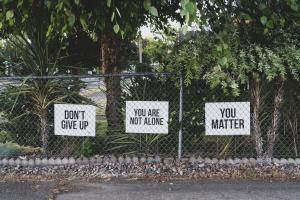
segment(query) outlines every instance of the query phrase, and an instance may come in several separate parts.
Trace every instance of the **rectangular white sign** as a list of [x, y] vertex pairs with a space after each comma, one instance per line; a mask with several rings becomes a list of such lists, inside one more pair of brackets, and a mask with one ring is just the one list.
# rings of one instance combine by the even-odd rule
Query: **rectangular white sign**
[[250, 102], [222, 102], [218, 103], [205, 103], [205, 125], [206, 135], [250, 135]]
[[94, 106], [90, 105], [65, 104], [55, 104], [54, 107], [54, 127], [55, 135], [78, 136], [95, 136], [95, 128], [96, 114], [96, 110]]
[[164, 101], [126, 101], [126, 133], [143, 133], [164, 134], [168, 134], [168, 121], [169, 103]]

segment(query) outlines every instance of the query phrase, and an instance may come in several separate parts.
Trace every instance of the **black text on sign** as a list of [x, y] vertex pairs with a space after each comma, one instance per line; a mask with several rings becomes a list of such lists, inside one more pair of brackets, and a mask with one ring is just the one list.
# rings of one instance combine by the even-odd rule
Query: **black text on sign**
[[168, 134], [168, 117], [169, 107], [168, 102], [160, 101], [126, 101], [126, 133], [143, 133], [164, 134]]
[[95, 136], [95, 124], [96, 116], [95, 107], [90, 105], [65, 104], [55, 104], [54, 107], [54, 118], [55, 135], [78, 136]]
[[206, 135], [250, 135], [250, 102], [220, 102], [216, 103], [205, 103], [205, 131]]

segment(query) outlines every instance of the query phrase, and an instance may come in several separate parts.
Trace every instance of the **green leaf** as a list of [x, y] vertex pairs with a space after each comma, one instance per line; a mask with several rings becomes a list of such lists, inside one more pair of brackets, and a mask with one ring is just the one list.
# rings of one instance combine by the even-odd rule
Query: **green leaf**
[[225, 50], [228, 49], [228, 45], [225, 43], [223, 43], [223, 47]]
[[113, 12], [111, 18], [111, 22], [113, 22], [115, 16], [115, 12]]
[[68, 23], [71, 28], [74, 24], [76, 19], [76, 18], [74, 14], [70, 14], [72, 15], [69, 15], [67, 21], [68, 19]]
[[9, 0], [2, 0], [4, 5], [5, 4], [6, 4], [10, 2]]
[[298, 12], [299, 10], [299, 8], [296, 2], [293, 2], [290, 7], [291, 7], [292, 10]]
[[117, 24], [115, 24], [113, 28], [115, 33], [118, 33], [120, 29], [119, 25]]
[[273, 20], [268, 20], [266, 24], [267, 27], [272, 29], [273, 27], [274, 29], [274, 24]]
[[193, 14], [195, 12], [195, 8], [194, 3], [190, 2], [189, 2], [185, 5], [185, 9], [186, 9], [188, 13]]
[[219, 64], [222, 66], [226, 65], [227, 63], [227, 57], [223, 57], [219, 60]]
[[152, 5], [149, 9], [150, 14], [154, 16], [158, 16], [158, 12], [156, 8], [153, 6]]
[[13, 19], [9, 19], [9, 26], [12, 26], [15, 22], [16, 21], [12, 18]]
[[240, 16], [244, 19], [247, 20], [251, 20], [252, 19], [250, 15], [244, 12], [240, 12]]
[[17, 5], [17, 9], [18, 8], [23, 5], [23, 0], [19, 0]]
[[259, 6], [259, 8], [261, 11], [265, 9], [267, 6], [265, 4], [261, 3]]
[[180, 16], [183, 17], [187, 14], [187, 11], [182, 9], [180, 12]]
[[125, 32], [121, 30], [120, 33], [121, 31], [121, 36], [123, 40], [124, 38], [124, 36]]
[[83, 28], [83, 29], [87, 29], [87, 25], [85, 19], [82, 17], [80, 17], [80, 22]]
[[50, 25], [49, 25], [46, 35], [46, 37], [49, 37], [52, 31], [53, 31], [53, 27]]
[[286, 18], [282, 17], [280, 19], [280, 25], [283, 26], [285, 25], [285, 19]]
[[186, 24], [184, 24], [181, 29], [182, 33], [185, 34], [187, 33], [188, 29], [188, 25]]
[[63, 32], [64, 34], [67, 29], [67, 25], [64, 25], [61, 30], [62, 34]]
[[51, 7], [51, 1], [45, 1], [45, 4], [48, 9]]
[[110, 9], [111, 5], [111, 0], [107, 0], [107, 7], [109, 7]]
[[6, 20], [9, 20], [13, 18], [14, 16], [14, 12], [12, 10], [8, 10], [6, 13]]
[[118, 8], [116, 6], [115, 10], [116, 10], [118, 15], [119, 15], [120, 18], [122, 18], [121, 14]]
[[190, 13], [188, 11], [185, 15], [185, 23], [188, 24], [189, 24], [190, 20]]
[[266, 25], [267, 21], [267, 17], [266, 16], [262, 16], [260, 19], [261, 23], [264, 25]]
[[143, 5], [146, 10], [149, 10], [151, 6], [151, 0], [144, 0]]
[[75, 4], [78, 5], [79, 5], [80, 0], [75, 0]]

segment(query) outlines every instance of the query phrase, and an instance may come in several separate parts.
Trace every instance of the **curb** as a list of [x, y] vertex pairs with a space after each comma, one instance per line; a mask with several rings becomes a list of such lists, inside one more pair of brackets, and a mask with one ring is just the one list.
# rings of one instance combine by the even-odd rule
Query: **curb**
[[293, 159], [292, 157], [287, 159], [283, 158], [280, 159], [276, 158], [264, 160], [260, 158], [257, 159], [253, 158], [229, 158], [225, 159], [209, 158], [203, 158], [199, 156], [197, 157], [193, 155], [187, 158], [184, 158], [180, 160], [169, 157], [151, 156], [147, 157], [143, 156], [120, 156], [116, 157], [113, 155], [109, 156], [96, 156], [88, 158], [84, 157], [75, 159], [74, 157], [70, 157], [56, 158], [52, 157], [48, 158], [37, 158], [33, 159], [19, 158], [9, 158], [11, 159], [6, 158], [0, 159], [0, 166], [27, 166], [31, 167], [42, 166], [48, 166], [71, 165], [77, 164], [80, 165], [88, 165], [111, 164], [144, 164], [161, 163], [165, 165], [171, 165], [175, 163], [184, 163], [194, 165], [194, 164], [225, 165], [247, 165], [264, 164], [287, 165], [300, 165], [300, 158]]

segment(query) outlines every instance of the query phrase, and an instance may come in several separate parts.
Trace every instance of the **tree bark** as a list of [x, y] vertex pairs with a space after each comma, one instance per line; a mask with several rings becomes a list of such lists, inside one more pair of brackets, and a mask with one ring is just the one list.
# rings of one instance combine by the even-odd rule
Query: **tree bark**
[[267, 158], [271, 158], [273, 157], [275, 142], [277, 137], [280, 124], [280, 111], [282, 106], [283, 100], [284, 91], [283, 90], [283, 80], [280, 80], [278, 84], [279, 88], [276, 90], [277, 92], [274, 99], [274, 105], [271, 122], [269, 129], [268, 127], [267, 138], [267, 149], [265, 153], [265, 157]]
[[[287, 120], [291, 130], [293, 134], [293, 138], [294, 148], [295, 156], [298, 157], [297, 143], [298, 139], [298, 132], [297, 127], [298, 129], [298, 122], [297, 115], [298, 114], [294, 113], [294, 116], [289, 118], [288, 120]], [[292, 109], [294, 108], [291, 105]], [[292, 111], [289, 112], [292, 113]]]
[[252, 89], [251, 96], [252, 94], [253, 110], [253, 114], [252, 118], [253, 128], [255, 143], [255, 147], [257, 155], [259, 158], [263, 156], [263, 142], [261, 128], [260, 120], [259, 118], [261, 110], [261, 101], [260, 103], [261, 97], [261, 90], [259, 81], [258, 81], [256, 76], [254, 74]]
[[48, 120], [48, 114], [47, 109], [43, 109], [41, 112], [40, 119], [41, 132], [42, 142], [42, 147], [44, 151], [44, 156], [48, 156], [48, 152], [49, 138]]
[[102, 70], [103, 74], [111, 74], [111, 76], [105, 77], [106, 95], [106, 115], [108, 127], [108, 133], [112, 134], [117, 132], [123, 130], [123, 119], [121, 111], [121, 84], [120, 80], [121, 80], [119, 76], [114, 76], [114, 74], [121, 73], [122, 69], [121, 68], [121, 54], [120, 56], [121, 46], [120, 48], [122, 42], [121, 38], [113, 33], [108, 35], [104, 35], [101, 40], [102, 65]]

